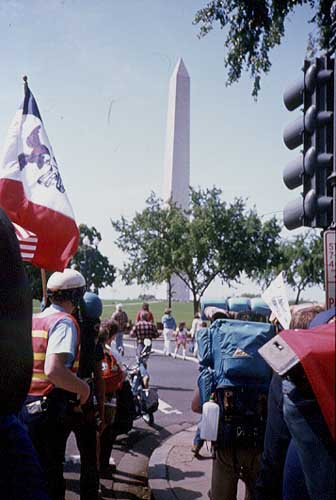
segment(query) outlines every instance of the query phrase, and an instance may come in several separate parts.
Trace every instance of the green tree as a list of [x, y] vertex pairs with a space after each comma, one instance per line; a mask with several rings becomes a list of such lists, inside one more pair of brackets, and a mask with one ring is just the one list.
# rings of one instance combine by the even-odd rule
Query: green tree
[[[100, 234], [94, 226], [90, 228], [84, 224], [79, 225], [80, 235], [80, 244], [77, 252], [69, 264], [69, 268], [73, 266], [82, 273], [85, 278], [88, 290], [93, 286], [97, 293], [98, 289], [107, 286], [111, 286], [115, 280], [115, 267], [109, 263], [108, 258], [102, 255], [98, 250], [98, 246], [102, 239]], [[29, 263], [24, 263], [25, 270], [32, 289], [32, 295], [34, 299], [41, 300], [43, 295], [42, 288], [41, 269]], [[46, 271], [47, 280], [53, 272]], [[86, 243], [87, 244], [83, 244], [83, 238]], [[89, 240], [85, 240], [86, 236]]]
[[203, 190], [191, 189], [190, 208], [186, 213], [170, 202], [168, 209], [153, 193], [147, 201], [147, 207], [130, 221], [123, 218], [113, 224], [119, 235], [116, 244], [129, 256], [121, 274], [128, 285], [135, 279], [138, 284], [159, 283], [170, 280], [173, 274], [178, 275], [186, 284], [190, 290], [193, 298], [194, 310], [197, 311], [200, 299], [213, 280], [217, 277], [228, 283], [239, 280], [244, 271], [249, 277], [258, 269], [262, 269], [267, 265], [271, 265], [279, 239], [280, 227], [273, 221], [278, 230], [266, 237], [267, 229], [254, 210], [247, 211], [244, 203], [240, 198], [229, 205], [221, 199], [222, 190], [215, 188]]
[[152, 193], [146, 201], [146, 207], [142, 212], [136, 213], [135, 217], [129, 221], [124, 217], [116, 221], [111, 221], [118, 234], [116, 245], [128, 256], [128, 260], [121, 271], [122, 280], [128, 285], [135, 281], [139, 285], [158, 284], [166, 282], [168, 287], [168, 305], [171, 306], [172, 294], [171, 278], [174, 271], [174, 254], [184, 230], [185, 218], [180, 210], [172, 202], [165, 206], [155, 193]]
[[315, 11], [310, 22], [316, 24], [318, 31], [316, 41], [321, 50], [335, 51], [335, 38], [333, 34], [332, 22], [336, 23], [336, 8], [331, 9], [333, 0], [230, 0], [212, 0], [195, 14], [194, 23], [200, 25], [200, 37], [207, 35], [213, 28], [214, 24], [219, 23], [220, 28], [223, 29], [226, 37], [224, 42], [225, 52], [224, 64], [228, 71], [227, 84], [230, 85], [239, 80], [243, 71], [248, 71], [254, 82], [253, 86], [252, 95], [256, 98], [260, 88], [260, 79], [262, 74], [269, 72], [271, 65], [269, 54], [270, 50], [279, 45], [285, 33], [285, 20], [294, 11], [297, 6], [308, 5]]
[[323, 286], [324, 280], [323, 242], [321, 237], [315, 233], [309, 232], [297, 236], [292, 240], [284, 242], [283, 246], [284, 260], [285, 279], [287, 283], [292, 289], [296, 291], [296, 297], [295, 304], [299, 303], [301, 293], [308, 288], [316, 285]]
[[[42, 300], [43, 295], [42, 286], [41, 269], [29, 263], [24, 262], [24, 267], [31, 287], [32, 293], [32, 298], [38, 300]], [[52, 273], [46, 270], [46, 276], [47, 280]]]
[[[186, 227], [183, 244], [179, 248], [175, 259], [176, 265], [176, 273], [188, 286], [193, 296], [194, 310], [198, 309], [200, 299], [210, 284], [217, 277], [228, 285], [232, 282], [239, 282], [244, 272], [250, 278], [256, 271], [272, 265], [278, 244], [280, 229], [274, 218], [271, 223], [263, 224], [255, 210], [247, 210], [245, 203], [242, 199], [235, 199], [233, 203], [228, 204], [221, 199], [222, 190], [215, 188], [202, 190], [191, 190], [190, 216]], [[269, 224], [274, 224], [275, 231], [268, 232]]]
[[95, 227], [89, 227], [84, 224], [79, 225], [80, 237], [80, 244], [77, 252], [70, 263], [70, 267], [74, 267], [82, 273], [86, 281], [87, 289], [93, 288], [96, 293], [98, 293], [98, 289], [114, 284], [116, 271], [114, 266], [110, 264], [108, 258], [100, 253], [98, 247], [102, 239], [100, 234]]
[[[281, 270], [286, 269], [287, 263], [285, 256], [285, 252], [284, 241], [280, 239], [279, 232], [279, 226], [275, 218], [272, 218], [264, 223], [262, 227], [260, 241], [260, 245], [263, 249], [261, 253], [265, 254], [269, 245], [271, 245], [273, 253], [265, 263], [265, 265], [258, 268], [251, 273], [251, 277], [262, 289], [266, 289], [277, 276]], [[274, 241], [278, 241], [276, 245], [274, 245]]]

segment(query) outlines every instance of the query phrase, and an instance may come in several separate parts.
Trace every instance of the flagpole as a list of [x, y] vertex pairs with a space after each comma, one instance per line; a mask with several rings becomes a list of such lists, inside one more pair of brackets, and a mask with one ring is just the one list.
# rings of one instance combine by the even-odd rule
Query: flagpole
[[46, 273], [45, 269], [41, 268], [41, 277], [42, 285], [43, 299], [44, 307], [48, 306], [47, 305], [47, 286]]
[[28, 88], [28, 79], [27, 75], [25, 75], [23, 76], [24, 86], [24, 91], [26, 95]]

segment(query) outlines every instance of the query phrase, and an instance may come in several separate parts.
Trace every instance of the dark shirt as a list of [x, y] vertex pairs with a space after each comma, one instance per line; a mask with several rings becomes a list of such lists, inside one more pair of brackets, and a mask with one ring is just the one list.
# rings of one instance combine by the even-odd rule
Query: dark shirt
[[78, 375], [81, 378], [92, 378], [95, 371], [96, 366], [97, 362], [101, 361], [104, 357], [103, 346], [98, 342], [97, 344], [97, 330], [94, 328], [98, 321], [86, 320], [82, 320], [80, 327], [81, 332], [80, 351], [80, 357]]
[[127, 327], [128, 319], [127, 313], [124, 311], [115, 311], [117, 312], [113, 313], [112, 318], [113, 320], [117, 321], [118, 325], [118, 332], [124, 332]]
[[261, 460], [260, 469], [256, 485], [256, 493], [255, 500], [282, 500], [283, 472], [287, 451], [291, 437], [287, 426], [284, 420], [282, 406], [283, 402], [282, 385], [282, 378], [278, 375], [274, 373], [270, 384], [268, 400], [268, 412], [264, 444], [264, 449]]

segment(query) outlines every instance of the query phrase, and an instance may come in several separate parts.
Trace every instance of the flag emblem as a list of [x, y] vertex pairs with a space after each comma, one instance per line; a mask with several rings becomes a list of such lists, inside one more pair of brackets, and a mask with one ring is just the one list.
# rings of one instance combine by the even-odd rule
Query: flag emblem
[[40, 170], [46, 165], [48, 169], [46, 173], [39, 177], [37, 181], [39, 184], [43, 184], [47, 188], [54, 184], [57, 190], [64, 194], [65, 190], [57, 165], [55, 157], [52, 156], [48, 148], [40, 142], [39, 133], [41, 126], [36, 126], [28, 137], [26, 141], [27, 146], [32, 148], [32, 152], [28, 155], [24, 153], [19, 154], [18, 159], [21, 171], [30, 163], [35, 163]]
[[19, 242], [20, 251], [22, 260], [28, 262], [32, 262], [37, 248], [38, 240], [36, 235], [30, 231], [26, 230], [17, 224], [13, 223], [16, 235]]

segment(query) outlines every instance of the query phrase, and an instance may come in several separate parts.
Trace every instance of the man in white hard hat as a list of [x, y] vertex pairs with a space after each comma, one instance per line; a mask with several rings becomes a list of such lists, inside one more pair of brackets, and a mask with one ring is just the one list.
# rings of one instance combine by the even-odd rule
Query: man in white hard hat
[[22, 411], [22, 418], [28, 427], [29, 432], [45, 473], [49, 493], [51, 500], [60, 500], [65, 498], [65, 482], [63, 476], [63, 464], [67, 435], [66, 422], [73, 412], [75, 407], [85, 404], [90, 394], [90, 390], [88, 384], [76, 376], [79, 360], [80, 329], [77, 322], [73, 315], [85, 291], [85, 279], [78, 271], [66, 268], [63, 272], [56, 272], [52, 274], [47, 283], [47, 292], [51, 305], [42, 312], [33, 316], [32, 337], [34, 356], [33, 375], [28, 397]]

